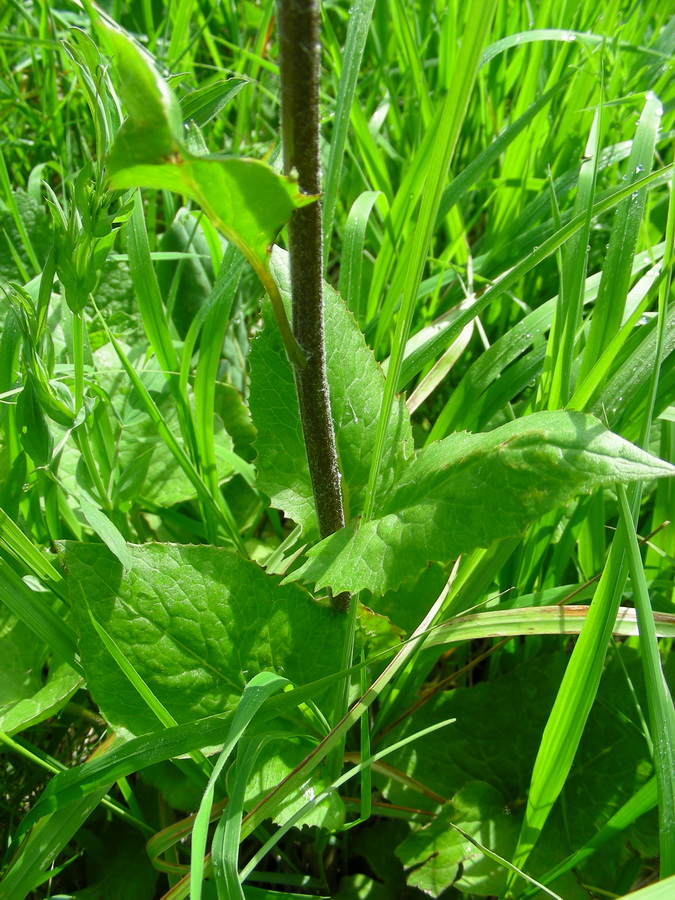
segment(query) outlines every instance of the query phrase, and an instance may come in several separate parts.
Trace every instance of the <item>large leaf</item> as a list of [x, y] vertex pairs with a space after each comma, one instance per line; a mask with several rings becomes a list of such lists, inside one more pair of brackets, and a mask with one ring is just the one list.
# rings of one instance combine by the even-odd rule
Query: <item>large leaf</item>
[[288, 350], [296, 362], [302, 361], [269, 272], [268, 259], [271, 245], [295, 209], [315, 201], [317, 197], [302, 194], [296, 182], [275, 172], [270, 166], [257, 160], [231, 158], [218, 155], [194, 155], [185, 144], [180, 107], [173, 93], [135, 43], [121, 30], [100, 26], [114, 47], [121, 83], [121, 93], [129, 114], [119, 131], [107, 160], [108, 175], [111, 186], [120, 189], [144, 187], [174, 191], [191, 198], [199, 204], [219, 230], [242, 251], [262, 281], [271, 298], [276, 318]]
[[32, 696], [41, 686], [40, 672], [44, 664], [47, 653], [46, 645], [36, 640], [26, 625], [15, 617], [3, 604], [0, 608], [0, 650], [2, 654], [2, 667], [0, 671], [0, 715], [13, 705]]
[[[244, 802], [246, 810], [250, 810], [299, 765], [315, 745], [316, 741], [295, 735], [268, 740], [262, 748], [247, 782]], [[330, 779], [324, 762], [315, 769], [301, 788], [292, 794], [274, 811], [273, 820], [278, 824], [284, 824], [295, 813], [305, 805], [309, 796], [316, 796], [329, 787]], [[345, 806], [337, 791], [332, 793], [321, 801], [302, 819], [302, 827], [315, 826], [333, 830], [340, 828], [345, 818]]]
[[[393, 741], [443, 719], [457, 718], [452, 728], [422, 738], [392, 755], [387, 761], [442, 797], [451, 798], [475, 781], [486, 782], [503, 800], [490, 801], [485, 811], [484, 830], [475, 832], [467, 807], [451, 820], [475, 836], [486, 846], [510, 859], [522, 818], [532, 769], [544, 727], [569, 657], [561, 651], [526, 661], [507, 674], [471, 687], [440, 693], [410, 716], [386, 739]], [[622, 646], [619, 658], [610, 659], [599, 693], [600, 702], [594, 706], [565, 791], [564, 809], [556, 808], [525, 870], [538, 878], [595, 835], [605, 823], [640, 788], [650, 773], [651, 755], [642, 733], [635, 700], [625, 691], [626, 671], [636, 689], [640, 703], [644, 703], [644, 690], [640, 682], [640, 659], [635, 651]], [[650, 819], [630, 827], [630, 831], [582, 863], [583, 880], [612, 891], [619, 887], [623, 863], [637, 855], [648, 857], [659, 852], [655, 810]], [[506, 873], [499, 865], [477, 854], [471, 846], [458, 887], [469, 894], [502, 894]], [[391, 779], [381, 785], [390, 803], [436, 810], [434, 802]], [[432, 828], [436, 851], [449, 859], [458, 847], [451, 829]], [[567, 900], [586, 896], [569, 873], [549, 886]], [[420, 842], [413, 842], [399, 853], [407, 865], [423, 861]], [[441, 872], [434, 872], [437, 860], [429, 860], [419, 878], [428, 878], [426, 889]]]
[[110, 725], [140, 734], [158, 729], [158, 721], [103, 647], [90, 617], [94, 617], [172, 716], [180, 723], [226, 711], [235, 707], [246, 682], [261, 670], [274, 670], [300, 685], [334, 672], [339, 666], [345, 618], [314, 603], [306, 592], [297, 586], [280, 586], [277, 579], [265, 574], [256, 564], [218, 547], [153, 544], [128, 547], [133, 565], [126, 575], [117, 559], [102, 545], [67, 543], [65, 555], [73, 609], [81, 639], [81, 654], [89, 688]]
[[[106, 344], [94, 353], [98, 382], [106, 392], [117, 415], [114, 424], [114, 443], [120, 476], [115, 486], [115, 497], [122, 502], [142, 503], [148, 501], [165, 507], [194, 498], [197, 494], [194, 485], [177, 463], [174, 456], [148, 415], [140, 397], [120, 368], [118, 358], [110, 344]], [[157, 405], [168, 428], [176, 435], [180, 435], [179, 416], [168, 386], [154, 356], [146, 360], [143, 355], [144, 348], [140, 347], [130, 351], [130, 360], [137, 365], [139, 377]], [[222, 481], [232, 474], [232, 440], [216, 414], [213, 425], [218, 480]], [[72, 444], [67, 444], [59, 471], [66, 484], [76, 486], [71, 479], [79, 458]], [[175, 440], [184, 448], [184, 440], [179, 436]]]
[[325, 539], [308, 552], [309, 560], [292, 578], [316, 582], [318, 588], [328, 585], [336, 592], [366, 589], [379, 593], [396, 587], [407, 577], [416, 575], [429, 561], [445, 563], [478, 547], [489, 547], [494, 541], [521, 534], [529, 523], [581, 493], [617, 482], [625, 483], [675, 474], [675, 467], [648, 454], [609, 431], [595, 418], [575, 412], [557, 411], [530, 415], [484, 434], [457, 433], [424, 449], [399, 477], [393, 489], [380, 500], [377, 517], [355, 530], [351, 525]]
[[471, 782], [454, 797], [452, 803], [447, 804], [428, 826], [417, 829], [400, 844], [396, 852], [406, 868], [414, 867], [408, 878], [408, 883], [434, 897], [438, 896], [456, 881], [461, 863], [462, 869], [460, 888], [482, 896], [498, 893], [503, 887], [502, 871], [451, 825], [456, 825], [492, 851], [508, 859], [517, 841], [517, 823], [512, 819], [499, 791], [484, 782]]
[[[316, 517], [292, 371], [276, 329], [271, 328], [269, 309], [264, 306], [265, 328], [253, 343], [251, 354], [251, 384], [250, 407], [257, 434], [255, 445], [257, 452], [258, 485], [285, 514], [301, 525], [306, 536], [316, 536]], [[332, 416], [335, 424], [338, 455], [346, 517], [349, 521], [362, 512], [377, 427], [377, 420], [384, 388], [384, 377], [353, 316], [337, 293], [324, 282], [325, 332], [328, 376]], [[384, 460], [377, 488], [384, 494], [390, 490], [404, 470], [413, 452], [412, 436], [408, 412], [403, 401], [397, 400], [392, 409], [385, 439]], [[285, 303], [290, 303], [290, 284], [287, 253], [275, 248], [271, 261], [271, 269]]]
[[[104, 823], [100, 823], [97, 829], [86, 829], [77, 838], [84, 851], [87, 875], [87, 887], [78, 891], [78, 900], [149, 900], [156, 896], [155, 885], [159, 875], [149, 860], [143, 835], [116, 819], [112, 819]], [[124, 877], [120, 878], [120, 871], [124, 871]]]

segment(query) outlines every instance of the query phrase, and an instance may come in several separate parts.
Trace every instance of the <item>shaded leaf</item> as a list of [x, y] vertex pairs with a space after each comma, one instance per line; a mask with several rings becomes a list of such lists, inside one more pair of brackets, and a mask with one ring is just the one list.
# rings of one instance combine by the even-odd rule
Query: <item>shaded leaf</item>
[[[292, 738], [274, 739], [266, 742], [257, 758], [254, 769], [246, 782], [245, 810], [249, 810], [253, 808], [296, 767], [315, 746], [316, 741], [304, 741], [297, 736]], [[330, 780], [323, 764], [315, 769], [300, 790], [293, 793], [275, 810], [273, 820], [281, 826], [295, 813], [306, 804], [308, 799], [319, 794], [329, 786]], [[332, 831], [339, 829], [344, 822], [345, 814], [344, 804], [337, 792], [332, 792], [330, 796], [318, 803], [302, 821], [302, 825], [322, 827]]]
[[506, 870], [485, 855], [451, 825], [456, 825], [492, 851], [508, 859], [516, 845], [519, 825], [513, 820], [500, 792], [484, 782], [471, 782], [455, 795], [451, 803], [446, 804], [430, 825], [420, 828], [407, 837], [398, 847], [396, 853], [406, 867], [415, 867], [408, 877], [408, 883], [423, 890], [432, 896], [438, 896], [461, 875], [456, 886], [462, 890], [483, 896], [501, 893], [506, 879]]
[[22, 447], [34, 463], [39, 466], [46, 466], [50, 463], [53, 446], [53, 439], [39, 400], [33, 378], [29, 373], [26, 377], [26, 382], [17, 400], [16, 407], [16, 415], [17, 427]]
[[[147, 854], [143, 835], [116, 819], [104, 823], [97, 823], [96, 829], [85, 829], [78, 839], [86, 854], [87, 887], [77, 891], [77, 896], [83, 900], [152, 900], [156, 896], [155, 885], [160, 873], [151, 865]], [[119, 876], [124, 871], [124, 878]]]
[[3, 604], [0, 608], [2, 619], [0, 626], [0, 652], [2, 660], [0, 671], [0, 722], [14, 705], [33, 696], [41, 685], [40, 671], [47, 655], [47, 648], [45, 644], [36, 640], [24, 623], [16, 619]]
[[[424, 737], [390, 757], [390, 763], [448, 799], [472, 782], [484, 781], [503, 798], [502, 808], [510, 818], [500, 826], [508, 843], [519, 830], [533, 766], [542, 733], [569, 657], [562, 652], [540, 656], [516, 667], [511, 673], [469, 688], [459, 688], [434, 697], [392, 733], [391, 741], [450, 716], [457, 719], [452, 729]], [[612, 658], [608, 666], [565, 790], [564, 825], [560, 807], [556, 807], [527, 866], [527, 872], [537, 878], [582, 845], [642, 786], [650, 771], [651, 755], [643, 734], [635, 701], [626, 690], [626, 671], [642, 705], [644, 690], [640, 684], [640, 660], [636, 652], [624, 647], [619, 650], [623, 659]], [[612, 891], [624, 862], [635, 855], [636, 842], [631, 829], [583, 863], [584, 880]], [[383, 789], [391, 803], [434, 809], [434, 803], [390, 780]], [[549, 886], [567, 899], [586, 896], [570, 873]], [[476, 878], [496, 869], [488, 861], [486, 870], [476, 857]], [[484, 845], [500, 853], [500, 837], [495, 833], [496, 843], [481, 839]], [[466, 881], [465, 891], [482, 894], [476, 882]], [[649, 856], [655, 845], [645, 848]]]

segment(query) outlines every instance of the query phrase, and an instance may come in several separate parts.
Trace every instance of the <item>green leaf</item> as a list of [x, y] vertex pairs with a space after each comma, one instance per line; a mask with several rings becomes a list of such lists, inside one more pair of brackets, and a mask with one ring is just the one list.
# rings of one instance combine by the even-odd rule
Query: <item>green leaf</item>
[[[39, 273], [48, 256], [52, 241], [50, 230], [50, 217], [44, 206], [28, 193], [19, 187], [10, 192], [3, 194], [3, 206], [0, 212], [0, 281], [16, 279], [20, 264]], [[15, 250], [16, 257], [9, 249]]]
[[[288, 686], [288, 680], [275, 673], [264, 671], [256, 674], [245, 687], [237, 705], [227, 739], [212, 770], [194, 821], [192, 839], [190, 877], [190, 896], [196, 900], [201, 900], [203, 862], [207, 839], [210, 814], [214, 798], [216, 784], [233, 750], [237, 747], [236, 769], [240, 764], [242, 747], [250, 765], [254, 762], [255, 753], [249, 756], [250, 742], [244, 735], [254, 717], [265, 701]], [[225, 879], [228, 884], [228, 896], [243, 896], [238, 874], [238, 851], [243, 810], [243, 793], [245, 786], [238, 771], [234, 788], [229, 790], [229, 802], [221, 818], [212, 842], [212, 859], [216, 880], [223, 875], [223, 865], [226, 869]], [[217, 840], [225, 819], [225, 828], [234, 829], [223, 844]]]
[[33, 378], [29, 373], [26, 377], [26, 383], [18, 398], [16, 405], [16, 421], [22, 447], [34, 463], [39, 466], [46, 466], [50, 463], [53, 446], [53, 439], [45, 416], [42, 410]]
[[47, 646], [41, 641], [36, 641], [27, 626], [10, 613], [3, 605], [0, 609], [0, 653], [2, 660], [2, 666], [0, 670], [0, 723], [10, 708], [17, 703], [31, 697], [41, 685], [40, 672], [47, 656]]
[[2, 881], [2, 900], [24, 900], [43, 880], [43, 875], [53, 864], [57, 856], [71, 840], [99, 804], [107, 792], [109, 785], [83, 798], [79, 798], [55, 812], [43, 818], [21, 844], [4, 874]]
[[142, 187], [171, 190], [188, 196], [199, 204], [223, 234], [240, 248], [258, 274], [267, 267], [268, 249], [295, 208], [306, 205], [316, 198], [301, 195], [296, 184], [289, 179], [276, 173], [266, 164], [257, 160], [228, 158], [213, 155], [194, 157], [184, 150], [173, 161], [154, 160], [141, 165], [109, 158], [108, 167], [112, 186], [119, 189]]
[[[194, 498], [197, 492], [193, 484], [182, 469], [178, 467], [172, 451], [162, 439], [149, 417], [141, 415], [122, 428], [119, 444], [118, 459], [122, 471], [121, 482], [117, 487], [121, 497], [136, 500], [142, 498], [166, 507]], [[219, 418], [215, 417], [213, 428], [215, 448], [216, 475], [219, 482], [232, 473], [231, 457], [232, 441]], [[159, 408], [168, 427], [175, 435], [180, 431], [176, 407], [164, 392], [159, 398]], [[132, 407], [139, 401], [132, 394], [127, 405], [127, 414], [131, 417], [136, 411]], [[179, 444], [184, 447], [183, 440], [177, 439]], [[148, 378], [154, 380], [151, 373]]]
[[[50, 669], [47, 681], [29, 696], [21, 698], [17, 694], [12, 702], [3, 703], [0, 707], [0, 730], [11, 736], [25, 729], [41, 722], [59, 713], [83, 683], [83, 678], [67, 664], [57, 661]], [[2, 683], [3, 693], [7, 690], [8, 667], [5, 647], [3, 641], [3, 672]], [[7, 701], [7, 695], [2, 699]]]
[[[252, 809], [303, 760], [315, 745], [316, 741], [303, 740], [299, 735], [291, 738], [272, 739], [263, 746], [246, 786], [245, 809]], [[303, 786], [287, 798], [274, 812], [273, 820], [278, 824], [282, 825], [307, 803], [308, 797], [317, 796], [331, 784], [323, 763], [313, 771]], [[337, 792], [333, 792], [303, 817], [302, 825], [322, 827], [334, 831], [340, 828], [345, 818], [344, 804]]]
[[395, 486], [382, 501], [376, 518], [361, 525], [357, 532], [350, 525], [321, 542], [308, 552], [309, 560], [292, 578], [316, 582], [318, 589], [329, 585], [335, 592], [367, 589], [380, 593], [398, 586], [407, 577], [414, 576], [430, 561], [445, 563], [478, 547], [489, 547], [494, 541], [522, 533], [529, 523], [581, 493], [616, 482], [625, 483], [675, 474], [675, 467], [642, 451], [607, 430], [594, 417], [559, 410], [525, 417], [486, 434], [455, 434], [422, 450], [397, 480]]
[[[78, 836], [78, 844], [84, 849], [87, 871], [87, 887], [77, 892], [79, 900], [149, 900], [157, 895], [154, 888], [160, 873], [151, 865], [145, 846], [146, 840], [142, 834], [113, 818], [105, 823], [98, 823], [96, 829], [87, 829]], [[124, 878], [119, 876], [124, 871]]]
[[68, 622], [64, 620], [62, 610], [56, 612], [47, 600], [49, 594], [32, 590], [6, 562], [0, 558], [0, 601], [26, 625], [40, 641], [44, 642], [50, 649], [56, 653], [75, 670], [82, 672], [77, 653], [76, 632]]
[[351, 110], [359, 77], [359, 71], [374, 7], [374, 0], [356, 0], [350, 7], [340, 81], [338, 86], [333, 124], [333, 130], [324, 188], [325, 194], [323, 205], [324, 243], [324, 258], [328, 259], [333, 227], [333, 222]]
[[223, 712], [235, 706], [247, 681], [258, 671], [273, 670], [300, 685], [327, 675], [338, 667], [343, 636], [342, 617], [314, 603], [306, 592], [296, 586], [284, 587], [254, 564], [221, 548], [151, 544], [142, 546], [128, 545], [132, 568], [125, 576], [117, 559], [101, 545], [69, 543], [65, 547], [74, 615], [81, 635], [81, 651], [89, 688], [111, 726], [140, 734], [157, 729], [157, 720], [103, 648], [90, 619], [90, 611], [169, 713], [179, 722]]
[[[43, 684], [42, 672], [49, 654], [47, 646], [43, 641], [37, 640], [26, 624], [12, 615], [4, 605], [0, 605], [0, 730], [11, 736], [56, 714], [63, 708], [83, 682], [82, 676], [56, 656], [51, 660], [47, 677]], [[44, 603], [49, 595], [43, 594], [38, 596]]]
[[[253, 343], [251, 354], [251, 385], [250, 408], [257, 435], [254, 446], [257, 452], [258, 487], [270, 497], [272, 504], [302, 526], [305, 535], [316, 535], [317, 524], [292, 371], [277, 331], [270, 327], [270, 310], [263, 305], [266, 327]], [[328, 377], [346, 519], [353, 519], [362, 512], [377, 427], [377, 418], [384, 390], [384, 377], [353, 316], [337, 293], [324, 282], [325, 332]], [[383, 494], [392, 489], [414, 451], [408, 412], [399, 398], [392, 409], [385, 437], [384, 462], [377, 488]], [[283, 298], [290, 303], [290, 283], [286, 253], [276, 248], [271, 259], [271, 269]]]
[[81, 495], [79, 501], [82, 512], [87, 522], [99, 537], [122, 564], [126, 572], [130, 568], [131, 560], [127, 546], [123, 536], [107, 515]]
[[658, 786], [660, 828], [661, 870], [662, 877], [673, 875], [675, 867], [675, 710], [671, 693], [664, 676], [650, 598], [633, 519], [623, 485], [618, 490], [621, 512], [621, 520], [624, 532], [634, 597], [640, 632], [640, 646], [642, 655], [652, 739], [654, 746], [654, 762]]
[[108, 160], [108, 165], [111, 172], [131, 166], [156, 163], [178, 150], [183, 137], [183, 119], [179, 103], [166, 83], [153, 68], [147, 55], [120, 30], [100, 25], [101, 30], [112, 44], [119, 73], [121, 93], [130, 116], [120, 128]]
[[292, 334], [277, 291], [269, 273], [268, 260], [271, 245], [295, 209], [316, 201], [316, 197], [301, 193], [295, 181], [276, 173], [269, 165], [256, 160], [192, 154], [183, 143], [182, 118], [178, 101], [135, 44], [121, 32], [105, 28], [116, 50], [121, 78], [121, 93], [130, 115], [120, 129], [107, 160], [110, 185], [118, 189], [141, 187], [170, 190], [195, 200], [207, 214], [215, 226], [242, 251], [269, 293], [285, 346], [296, 364], [303, 364], [304, 357]]
[[[548, 653], [517, 666], [512, 672], [468, 688], [460, 688], [437, 695], [405, 720], [386, 740], [395, 740], [449, 716], [457, 719], [452, 729], [426, 736], [396, 752], [388, 762], [438, 795], [449, 799], [471, 782], [484, 781], [503, 797], [502, 808], [509, 813], [508, 840], [515, 847], [511, 827], [517, 837], [530, 778], [544, 726], [568, 660], [567, 652]], [[599, 692], [599, 701], [593, 708], [565, 789], [564, 821], [560, 808], [555, 809], [525, 869], [536, 878], [589, 841], [616, 811], [637, 792], [649, 774], [651, 759], [635, 700], [626, 690], [626, 675], [636, 687], [638, 703], [644, 703], [644, 689], [639, 682], [641, 665], [637, 652], [624, 646], [610, 659]], [[624, 839], [607, 845], [583, 862], [584, 880], [612, 891], [620, 876], [620, 867], [634, 852], [633, 833], [626, 832]], [[437, 810], [434, 802], [401, 786], [400, 782], [389, 779], [383, 789], [389, 803]], [[549, 885], [567, 900], [585, 896], [570, 875]], [[500, 839], [495, 832], [495, 842], [483, 835], [482, 844], [500, 853]], [[481, 892], [475, 884], [464, 888], [471, 894]], [[485, 871], [476, 859], [476, 876]], [[491, 862], [488, 870], [497, 872]]]
[[662, 881], [650, 885], [636, 892], [632, 892], [625, 896], [630, 896], [631, 900], [670, 900], [672, 893], [675, 889], [675, 875]]
[[518, 828], [505, 805], [502, 794], [485, 782], [471, 782], [455, 795], [451, 803], [446, 804], [430, 824], [412, 833], [398, 847], [396, 853], [406, 867], [415, 867], [408, 877], [408, 883], [436, 897], [457, 880], [460, 863], [462, 868], [460, 879], [455, 884], [461, 890], [482, 896], [501, 893], [505, 882], [505, 870], [483, 854], [459, 832], [453, 828], [454, 824], [499, 855], [509, 858], [517, 840]]
[[[400, 309], [396, 318], [396, 327], [383, 399], [378, 419], [377, 439], [371, 461], [368, 494], [364, 512], [367, 520], [371, 521], [377, 513], [377, 487], [379, 471], [383, 463], [384, 434], [395, 399], [407, 341], [410, 333], [417, 295], [426, 261], [440, 203], [442, 190], [455, 149], [474, 85], [480, 51], [490, 30], [497, 4], [495, 0], [481, 0], [472, 5], [472, 13], [467, 19], [461, 42], [453, 61], [453, 89], [445, 97], [439, 108], [440, 114], [436, 120], [436, 134], [421, 197], [421, 203], [410, 246], [410, 258], [406, 263]], [[381, 333], [387, 319], [382, 315], [377, 326]]]
[[361, 304], [361, 291], [363, 252], [366, 232], [371, 211], [379, 195], [378, 191], [364, 191], [353, 203], [345, 226], [339, 276], [339, 291], [348, 308], [352, 310], [358, 321], [362, 315]]
[[250, 82], [240, 78], [230, 78], [217, 81], [205, 87], [196, 89], [185, 96], [181, 102], [182, 113], [185, 121], [194, 121], [197, 126], [201, 128], [221, 112], [224, 107]]
[[[631, 270], [639, 236], [647, 197], [646, 189], [639, 189], [619, 204], [612, 229], [600, 286], [580, 367], [579, 384], [585, 379], [621, 324], [621, 318], [630, 286]], [[651, 170], [656, 140], [663, 112], [661, 101], [649, 90], [637, 127], [627, 167], [628, 184], [637, 180], [641, 172]]]

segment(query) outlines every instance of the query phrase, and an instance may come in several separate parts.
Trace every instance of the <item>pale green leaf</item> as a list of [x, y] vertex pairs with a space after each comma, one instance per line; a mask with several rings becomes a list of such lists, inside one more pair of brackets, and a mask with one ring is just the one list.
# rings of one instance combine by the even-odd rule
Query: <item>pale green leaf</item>
[[108, 39], [112, 45], [121, 83], [121, 92], [130, 115], [120, 129], [108, 161], [112, 171], [119, 168], [156, 162], [178, 150], [183, 133], [181, 109], [173, 93], [151, 64], [148, 56], [120, 30], [107, 26], [100, 25], [101, 31]]

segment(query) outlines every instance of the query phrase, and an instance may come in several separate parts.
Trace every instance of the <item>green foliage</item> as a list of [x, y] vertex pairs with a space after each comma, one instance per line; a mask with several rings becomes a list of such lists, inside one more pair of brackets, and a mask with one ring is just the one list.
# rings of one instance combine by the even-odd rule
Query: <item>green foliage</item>
[[424, 449], [396, 479], [395, 488], [381, 498], [376, 517], [362, 524], [356, 532], [348, 527], [309, 550], [310, 561], [294, 576], [338, 590], [386, 591], [397, 587], [406, 576], [417, 574], [429, 561], [446, 563], [464, 553], [522, 533], [528, 523], [576, 495], [604, 485], [673, 474], [671, 468], [605, 430], [597, 420], [576, 413], [535, 413], [483, 435], [456, 434]]
[[[108, 723], [138, 735], [156, 730], [157, 720], [102, 648], [91, 618], [98, 622], [162, 704], [178, 722], [223, 712], [233, 707], [247, 681], [260, 671], [273, 670], [284, 674], [299, 686], [326, 676], [337, 668], [345, 623], [336, 614], [313, 603], [308, 595], [296, 586], [280, 587], [276, 578], [266, 575], [260, 567], [224, 549], [173, 545], [128, 546], [132, 565], [126, 575], [118, 561], [103, 547], [93, 544], [67, 544], [64, 559], [68, 569], [73, 613], [80, 636], [81, 657], [90, 690]], [[303, 648], [308, 640], [316, 650], [309, 656]]]
[[[293, 374], [303, 360], [290, 328], [290, 281], [284, 227], [297, 208], [316, 201], [279, 173], [279, 81], [274, 2], [106, 4], [105, 10], [29, 1], [0, 10], [0, 716], [3, 749], [2, 897], [195, 897], [480, 898], [621, 896], [662, 876], [635, 896], [666, 898], [675, 855], [671, 645], [675, 627], [672, 509], [675, 456], [674, 197], [673, 174], [675, 19], [667, 3], [552, 3], [339, 0], [321, 5], [325, 329], [329, 390], [346, 518], [345, 528], [320, 542]], [[354, 593], [352, 617], [331, 611], [326, 590]]]
[[[316, 537], [316, 520], [292, 371], [277, 332], [263, 306], [264, 329], [254, 342], [251, 354], [251, 411], [257, 431], [256, 441], [258, 482], [275, 506], [303, 527], [303, 534]], [[337, 447], [346, 517], [351, 520], [362, 515], [375, 438], [377, 418], [383, 396], [384, 378], [356, 323], [339, 296], [330, 286], [324, 285], [326, 347], [332, 416], [336, 426]], [[408, 459], [414, 451], [408, 413], [400, 399], [390, 413], [384, 448], [385, 463], [377, 487], [383, 492], [390, 490], [402, 474]], [[288, 301], [290, 289], [286, 256], [279, 251], [272, 258], [272, 269], [282, 296]]]

